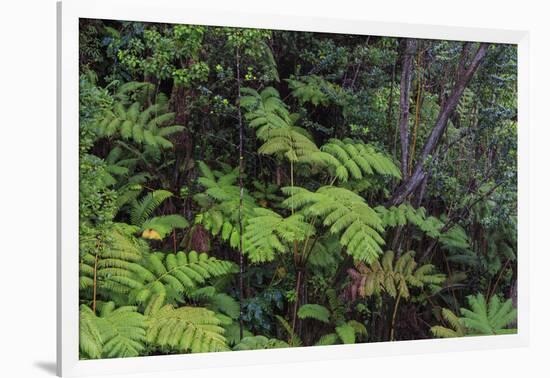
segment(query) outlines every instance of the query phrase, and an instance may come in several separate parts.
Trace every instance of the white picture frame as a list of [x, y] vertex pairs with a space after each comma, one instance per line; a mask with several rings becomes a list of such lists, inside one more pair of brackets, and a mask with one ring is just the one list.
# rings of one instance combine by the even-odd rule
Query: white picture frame
[[[214, 12], [190, 7], [177, 0], [123, 0], [103, 1], [99, 0], [75, 1], [66, 0], [58, 4], [58, 135], [58, 162], [57, 193], [59, 206], [57, 220], [58, 233], [57, 254], [57, 373], [61, 376], [72, 376], [169, 371], [196, 368], [335, 359], [362, 358], [374, 356], [458, 351], [527, 346], [529, 338], [529, 295], [528, 196], [527, 189], [529, 180], [528, 163], [529, 148], [528, 144], [529, 122], [528, 108], [529, 64], [529, 34], [524, 31], [518, 31], [375, 22], [332, 18], [323, 19], [279, 14], [235, 12]], [[78, 345], [79, 332], [78, 289], [78, 229], [79, 173], [78, 150], [79, 143], [78, 112], [79, 101], [78, 48], [79, 18], [87, 18], [259, 28], [436, 39], [480, 41], [518, 44], [518, 239], [518, 333], [512, 335], [388, 342], [318, 347], [142, 357], [118, 359], [79, 360]]]

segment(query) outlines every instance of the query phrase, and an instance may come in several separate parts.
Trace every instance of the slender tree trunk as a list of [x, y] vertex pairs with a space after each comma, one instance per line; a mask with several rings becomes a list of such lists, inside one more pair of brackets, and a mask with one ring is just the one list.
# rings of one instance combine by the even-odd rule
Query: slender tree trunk
[[398, 294], [394, 306], [394, 308], [391, 321], [390, 334], [390, 341], [392, 341], [394, 340], [395, 332], [395, 324], [398, 308], [401, 296], [402, 295]]
[[401, 148], [401, 170], [403, 181], [408, 177], [408, 171], [407, 167], [408, 163], [409, 145], [409, 127], [408, 123], [409, 119], [409, 102], [413, 65], [413, 58], [416, 48], [417, 43], [415, 39], [405, 39], [405, 49], [403, 54], [401, 80], [400, 87], [400, 113], [399, 124]]
[[[431, 132], [424, 146], [415, 168], [411, 176], [404, 180], [402, 184], [397, 188], [392, 197], [388, 202], [389, 205], [397, 205], [405, 201], [408, 195], [417, 189], [426, 175], [424, 164], [429, 155], [431, 155], [437, 146], [439, 140], [446, 129], [450, 116], [455, 110], [464, 91], [486, 55], [489, 45], [486, 43], [481, 43], [475, 54], [472, 58], [470, 64], [466, 66], [467, 59], [465, 57], [458, 66], [458, 78], [450, 95], [441, 108], [434, 127]], [[463, 47], [466, 52], [469, 48], [469, 42]]]
[[293, 310], [292, 323], [292, 331], [296, 330], [295, 329], [296, 321], [297, 317], [297, 313], [299, 302], [300, 295], [299, 294], [301, 283], [302, 271], [298, 270], [296, 286], [296, 296]]
[[[388, 131], [394, 129], [393, 144], [393, 148], [392, 150], [394, 158], [396, 158], [397, 130], [397, 127], [394, 127], [393, 122], [393, 97], [395, 78], [396, 62], [394, 61], [392, 68], [392, 74], [390, 84], [390, 91], [388, 103], [387, 118], [386, 122], [387, 122]], [[392, 135], [388, 132], [389, 139], [388, 144], [391, 145], [392, 143]]]
[[96, 305], [97, 299], [96, 301], [97, 293], [97, 279], [98, 259], [98, 255], [96, 252], [94, 266], [93, 285], [93, 289], [92, 306], [92, 310], [95, 314], [96, 310]]
[[236, 56], [237, 95], [237, 108], [239, 128], [239, 185], [240, 191], [238, 219], [239, 217], [239, 306], [240, 310], [239, 321], [239, 329], [240, 339], [243, 339], [243, 317], [244, 313], [243, 309], [244, 291], [244, 284], [243, 280], [244, 276], [244, 262], [243, 239], [243, 203], [244, 193], [243, 178], [244, 170], [243, 147], [244, 134], [240, 102], [241, 95], [240, 94], [241, 85], [240, 70], [240, 53], [237, 47]]
[[418, 52], [417, 63], [418, 66], [417, 71], [417, 88], [415, 112], [415, 119], [412, 138], [412, 145], [410, 149], [408, 165], [408, 173], [409, 177], [412, 173], [412, 170], [416, 147], [417, 138], [418, 130], [420, 122], [420, 114], [422, 102], [423, 83], [422, 66], [422, 56], [420, 51]]

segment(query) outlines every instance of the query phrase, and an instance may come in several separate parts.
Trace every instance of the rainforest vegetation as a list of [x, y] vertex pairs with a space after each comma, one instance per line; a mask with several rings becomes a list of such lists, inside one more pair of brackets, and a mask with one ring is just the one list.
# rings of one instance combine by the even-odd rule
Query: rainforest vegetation
[[517, 51], [514, 45], [450, 41], [81, 19], [80, 24], [80, 251], [80, 358], [86, 359], [343, 344], [516, 333], [517, 323]]

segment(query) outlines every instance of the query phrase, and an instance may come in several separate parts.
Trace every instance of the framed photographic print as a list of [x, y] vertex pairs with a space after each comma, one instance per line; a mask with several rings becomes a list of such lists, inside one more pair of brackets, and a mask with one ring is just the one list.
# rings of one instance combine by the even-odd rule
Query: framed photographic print
[[527, 227], [527, 32], [377, 23], [366, 20], [320, 19], [283, 15], [216, 12], [189, 8], [174, 1], [116, 1], [59, 2], [58, 179], [58, 374], [65, 376], [167, 370], [261, 363], [504, 347], [526, 345], [528, 332]]

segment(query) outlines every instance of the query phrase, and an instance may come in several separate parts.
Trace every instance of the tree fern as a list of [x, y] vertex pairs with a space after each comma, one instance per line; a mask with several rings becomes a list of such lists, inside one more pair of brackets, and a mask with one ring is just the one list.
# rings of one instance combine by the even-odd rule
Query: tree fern
[[429, 284], [438, 284], [445, 281], [445, 275], [436, 273], [434, 265], [428, 264], [418, 266], [414, 258], [414, 252], [410, 251], [402, 255], [396, 259], [393, 251], [386, 251], [380, 261], [377, 260], [367, 265], [360, 262], [356, 264], [356, 270], [352, 269], [349, 271], [360, 296], [367, 297], [374, 294], [385, 293], [394, 299], [398, 296], [405, 299], [409, 298], [410, 294], [410, 289], [414, 287], [421, 288]]
[[247, 110], [245, 117], [251, 127], [257, 130], [257, 134], [260, 139], [265, 140], [268, 132], [273, 129], [286, 127], [291, 123], [290, 116], [286, 105], [280, 98], [278, 91], [272, 87], [267, 87], [260, 93], [250, 88], [241, 88], [242, 95], [240, 99], [240, 103], [243, 108]]
[[164, 201], [173, 196], [171, 192], [164, 190], [156, 190], [149, 193], [139, 200], [134, 200], [130, 212], [130, 219], [132, 224], [140, 227], [141, 236], [146, 239], [161, 240], [169, 234], [176, 228], [185, 228], [189, 226], [188, 222], [182, 215], [176, 214], [166, 215], [151, 217], [154, 212]]
[[115, 103], [112, 110], [106, 111], [101, 120], [96, 123], [96, 131], [99, 136], [111, 138], [119, 135], [123, 140], [130, 140], [136, 144], [156, 148], [170, 148], [173, 146], [171, 141], [167, 137], [177, 132], [182, 131], [185, 127], [178, 125], [172, 125], [176, 114], [167, 112], [167, 104], [163, 103], [154, 104], [144, 109], [140, 102], [136, 101], [127, 106], [121, 101]]
[[341, 252], [342, 248], [337, 237], [329, 235], [324, 235], [319, 237], [311, 249], [307, 259], [308, 265], [315, 271], [319, 270], [319, 269], [331, 272], [335, 272], [336, 268], [343, 258]]
[[327, 105], [329, 101], [329, 98], [327, 94], [327, 90], [331, 85], [331, 84], [319, 76], [315, 75], [310, 75], [299, 79], [291, 78], [286, 80], [288, 83], [290, 89], [292, 90], [291, 95], [298, 99], [301, 104], [310, 103], [315, 106], [322, 105]]
[[443, 308], [442, 313], [443, 317], [452, 328], [449, 328], [439, 325], [431, 327], [431, 332], [437, 337], [449, 337], [510, 334], [518, 332], [515, 328], [507, 328], [517, 321], [517, 310], [513, 308], [511, 299], [503, 301], [496, 295], [492, 296], [487, 304], [482, 294], [478, 293], [477, 295], [468, 296], [468, 300], [469, 308], [461, 308], [462, 317], [458, 317], [449, 310]]
[[244, 252], [249, 255], [252, 262], [258, 262], [273, 261], [276, 252], [281, 253], [288, 252], [289, 248], [289, 243], [302, 241], [313, 234], [315, 230], [312, 225], [305, 220], [303, 215], [298, 213], [285, 217], [269, 209], [260, 208], [256, 208], [246, 223], [244, 238]]
[[384, 227], [392, 227], [403, 226], [407, 224], [415, 225], [420, 230], [428, 236], [439, 241], [446, 250], [466, 250], [470, 248], [469, 239], [464, 230], [460, 225], [455, 225], [444, 231], [445, 223], [437, 217], [427, 216], [424, 207], [414, 208], [410, 204], [404, 203], [397, 206], [392, 206], [388, 209], [381, 205], [375, 208], [381, 219]]
[[282, 317], [278, 315], [275, 315], [275, 317], [278, 321], [287, 334], [288, 336], [288, 346], [291, 347], [298, 347], [302, 345], [302, 341], [298, 335], [295, 332], [287, 321]]
[[229, 350], [224, 335], [224, 330], [220, 325], [221, 322], [213, 311], [204, 308], [196, 307], [185, 307], [175, 308], [169, 304], [152, 313], [148, 320], [149, 327], [147, 331], [146, 338], [148, 342], [156, 346], [169, 348], [178, 352], [188, 352], [195, 353], [224, 351]]
[[298, 311], [298, 317], [301, 319], [305, 319], [309, 318], [317, 320], [325, 323], [329, 323], [330, 312], [326, 307], [316, 304], [305, 304], [300, 307]]
[[133, 205], [131, 210], [130, 217], [131, 223], [140, 227], [164, 201], [169, 198], [172, 197], [172, 193], [166, 190], [156, 190], [149, 193], [140, 200], [136, 201]]
[[466, 331], [464, 326], [460, 318], [454, 314], [451, 310], [444, 308], [441, 311], [442, 318], [453, 328], [449, 328], [439, 325], [431, 327], [431, 331], [434, 336], [442, 338], [460, 337], [465, 336]]
[[219, 314], [223, 314], [227, 316], [232, 320], [238, 319], [239, 315], [239, 303], [233, 298], [227, 294], [219, 292], [214, 286], [208, 286], [195, 289], [187, 294], [190, 300], [195, 304], [199, 304]]
[[183, 229], [189, 227], [189, 222], [182, 216], [177, 214], [168, 215], [155, 217], [149, 219], [144, 222], [141, 227], [143, 229], [142, 236], [147, 239], [153, 239], [160, 240], [164, 238], [169, 234], [176, 228], [180, 228]]
[[345, 320], [345, 309], [343, 305], [333, 289], [329, 289], [326, 293], [327, 300], [329, 308], [318, 304], [306, 304], [301, 306], [298, 312], [299, 319], [313, 319], [322, 322], [326, 324], [330, 324], [334, 327], [333, 332], [321, 336], [315, 345], [331, 345], [340, 343], [347, 344], [355, 343], [358, 338], [367, 337], [367, 331], [365, 325], [354, 320]]
[[307, 217], [315, 217], [321, 221], [323, 225], [328, 227], [331, 234], [340, 235], [340, 243], [346, 247], [347, 253], [357, 260], [368, 262], [374, 261], [382, 251], [380, 246], [385, 243], [380, 234], [384, 230], [378, 215], [365, 201], [362, 197], [346, 189], [330, 186], [324, 186], [313, 192], [303, 188], [296, 187], [292, 188], [288, 187], [282, 189], [290, 197], [283, 202], [287, 206], [294, 206], [302, 211]]
[[141, 260], [148, 250], [148, 246], [143, 241], [138, 239], [133, 236], [137, 228], [116, 222], [110, 229], [105, 240], [95, 240], [95, 248], [81, 255], [80, 260], [80, 290], [91, 291], [94, 285], [94, 278], [96, 288], [98, 293], [110, 296], [127, 293], [126, 289], [122, 287], [112, 280], [113, 277], [121, 277], [121, 279], [125, 279], [131, 275], [130, 267]]
[[334, 159], [324, 159], [330, 165], [333, 170], [333, 176], [337, 177], [340, 181], [345, 182], [351, 179], [359, 180], [366, 176], [376, 173], [391, 176], [400, 179], [400, 171], [389, 157], [374, 150], [374, 148], [362, 142], [347, 138], [343, 140], [333, 139], [321, 147], [322, 151], [331, 155]]
[[486, 303], [482, 294], [479, 293], [475, 296], [472, 295], [468, 297], [468, 303], [471, 309], [465, 308], [461, 308], [462, 321], [471, 334], [487, 335], [488, 334], [503, 334], [516, 333], [515, 329], [505, 328], [517, 320], [517, 310], [513, 308], [512, 300], [501, 301], [499, 297], [495, 295]]
[[208, 279], [221, 276], [235, 271], [234, 263], [210, 257], [205, 253], [199, 254], [192, 251], [188, 253], [180, 252], [173, 254], [149, 254], [138, 264], [132, 264], [129, 268], [132, 274], [128, 277], [113, 277], [112, 279], [129, 291], [131, 300], [144, 306], [146, 314], [152, 313], [166, 303], [176, 303], [182, 300], [183, 296], [199, 285], [205, 284]]
[[245, 337], [237, 344], [232, 349], [237, 351], [242, 350], [250, 350], [267, 349], [284, 348], [289, 347], [289, 344], [284, 341], [278, 339], [270, 338], [261, 335]]
[[81, 305], [80, 310], [80, 344], [81, 356], [89, 358], [135, 357], [145, 350], [146, 323], [146, 319], [143, 315], [136, 311], [136, 307], [130, 306], [126, 306], [115, 308], [114, 302], [106, 302], [100, 308], [100, 313], [98, 317], [87, 305]]
[[288, 111], [286, 106], [279, 97], [279, 93], [269, 86], [260, 93], [248, 88], [242, 90], [249, 94], [241, 98], [241, 102], [248, 111], [245, 115], [250, 127], [256, 129], [256, 136], [265, 143], [258, 150], [259, 154], [274, 155], [286, 159], [291, 163], [291, 171], [293, 170], [292, 165], [296, 163], [306, 163], [326, 165], [328, 161], [333, 160], [332, 156], [321, 151], [313, 141], [311, 135], [304, 129], [294, 125], [294, 117]]
[[345, 345], [346, 344], [351, 344], [355, 343], [355, 329], [350, 325], [346, 323], [335, 328], [336, 333]]
[[[201, 206], [202, 210], [195, 218], [195, 222], [203, 226], [214, 235], [220, 235], [222, 240], [227, 241], [232, 248], [238, 248], [240, 239], [239, 220], [238, 216], [240, 203], [240, 188], [235, 183], [238, 177], [238, 168], [224, 172], [212, 170], [202, 162], [198, 163], [201, 175], [198, 179], [198, 183], [204, 187], [204, 191], [195, 195], [194, 200]], [[242, 212], [243, 224], [250, 217], [254, 209], [257, 205], [253, 197], [244, 190], [243, 195], [243, 207]]]

